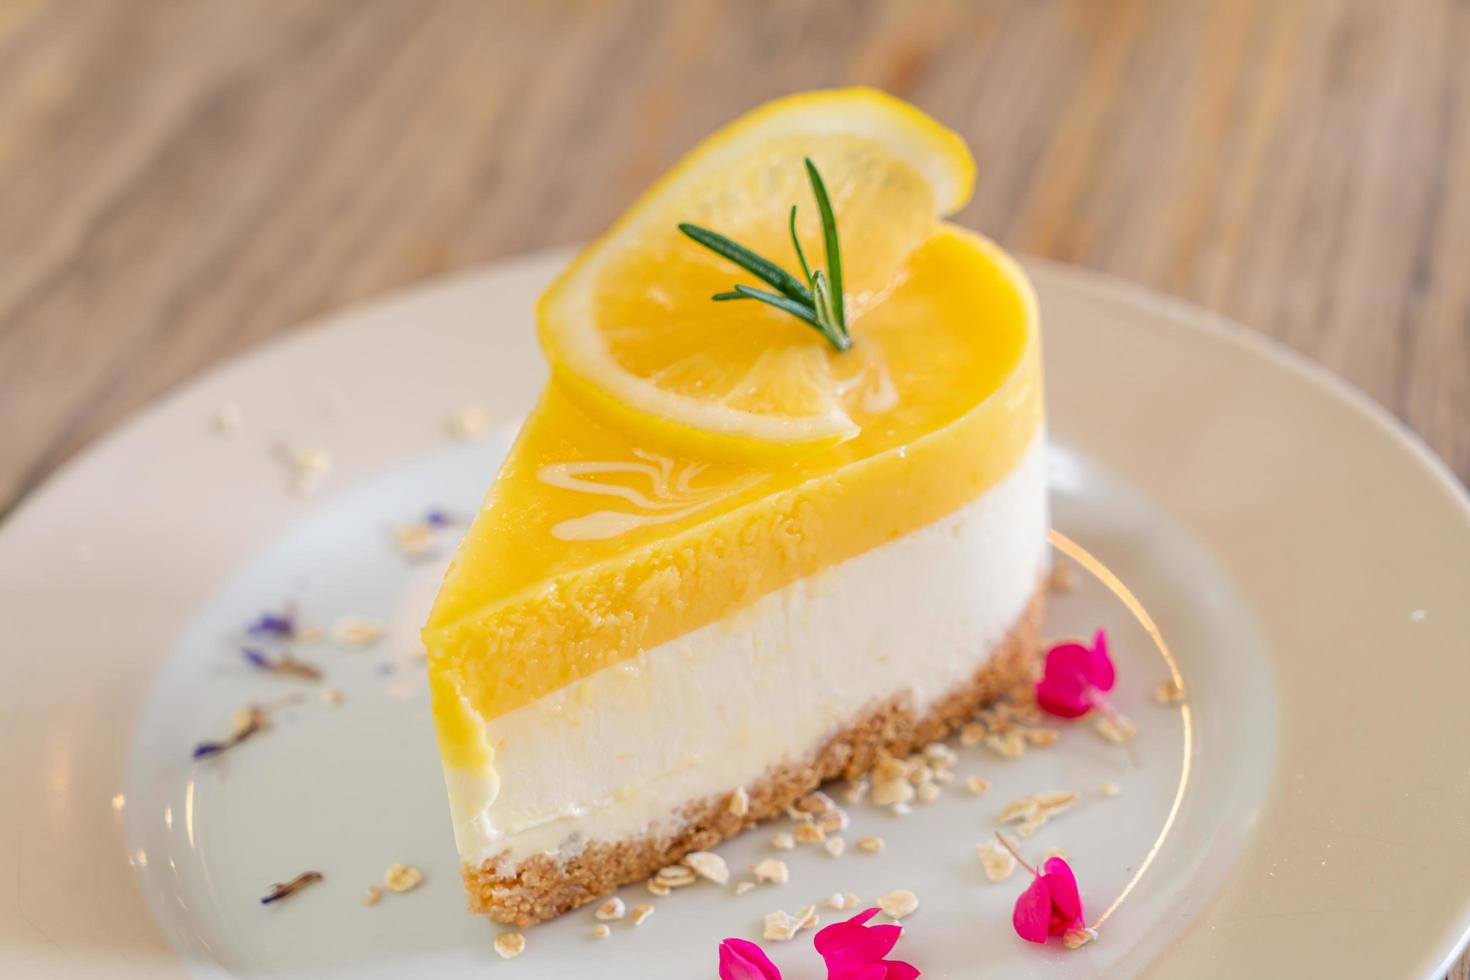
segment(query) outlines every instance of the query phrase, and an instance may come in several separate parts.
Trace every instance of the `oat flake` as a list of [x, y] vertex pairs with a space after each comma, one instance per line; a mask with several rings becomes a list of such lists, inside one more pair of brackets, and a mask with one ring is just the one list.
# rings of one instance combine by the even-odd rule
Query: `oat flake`
[[732, 793], [728, 808], [729, 813], [737, 817], [743, 817], [747, 815], [749, 811], [749, 798], [745, 788], [738, 788]]
[[785, 884], [789, 879], [789, 869], [783, 861], [773, 858], [764, 858], [753, 867], [752, 871], [757, 881], [764, 883]]
[[424, 879], [423, 873], [417, 868], [396, 862], [388, 868], [384, 875], [384, 883], [390, 891], [397, 893], [408, 892], [419, 886]]
[[684, 863], [700, 876], [720, 885], [725, 885], [729, 879], [729, 872], [727, 864], [722, 857], [711, 852], [699, 851], [685, 855]]
[[524, 934], [513, 932], [499, 934], [494, 942], [494, 947], [498, 955], [507, 960], [517, 957], [524, 951], [526, 944]]
[[798, 921], [784, 911], [779, 910], [765, 915], [763, 927], [763, 938], [772, 941], [788, 941], [797, 933]]
[[977, 846], [977, 855], [983, 866], [987, 879], [992, 882], [1001, 882], [1013, 873], [1017, 865], [1014, 855], [996, 841], [984, 841]]
[[877, 904], [881, 910], [895, 920], [903, 919], [914, 912], [919, 904], [918, 897], [910, 890], [896, 890], [881, 897], [877, 900]]

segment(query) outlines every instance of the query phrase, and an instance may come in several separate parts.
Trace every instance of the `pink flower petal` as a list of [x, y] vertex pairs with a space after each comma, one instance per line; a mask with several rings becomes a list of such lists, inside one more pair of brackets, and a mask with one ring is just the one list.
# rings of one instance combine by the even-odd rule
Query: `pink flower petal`
[[1083, 908], [1074, 874], [1065, 860], [1054, 857], [1047, 860], [1043, 867], [1043, 874], [1040, 879], [1048, 890], [1051, 909], [1049, 917], [1049, 932], [1054, 935], [1063, 934], [1069, 929], [1083, 924]]
[[1090, 694], [1090, 688], [1082, 684], [1073, 676], [1046, 674], [1036, 685], [1037, 704], [1044, 711], [1055, 716], [1066, 718], [1076, 718], [1086, 714], [1094, 707]]
[[849, 969], [839, 970], [829, 969], [827, 980], [887, 980], [887, 965], [881, 961]]
[[893, 948], [902, 932], [901, 927], [893, 924], [874, 926], [864, 925], [880, 910], [873, 908], [860, 913], [847, 920], [829, 925], [818, 932], [814, 938], [814, 947], [823, 958], [830, 975], [846, 974], [878, 962]]
[[1096, 707], [1101, 694], [1112, 689], [1116, 679], [1115, 668], [1109, 656], [1106, 631], [1098, 630], [1091, 646], [1073, 642], [1057, 644], [1048, 650], [1045, 659], [1043, 675], [1036, 688], [1038, 706], [1048, 713], [1065, 718], [1081, 717]]
[[1030, 942], [1043, 944], [1047, 941], [1052, 908], [1052, 901], [1049, 889], [1041, 877], [1036, 877], [1017, 899], [1013, 911], [1013, 926], [1018, 935]]
[[886, 960], [865, 965], [854, 970], [832, 971], [828, 973], [827, 980], [912, 980], [920, 976], [920, 972], [910, 964], [901, 961]]
[[719, 951], [719, 980], [782, 980], [780, 972], [757, 944], [740, 938], [728, 938], [722, 941]]
[[1064, 643], [1052, 647], [1046, 654], [1043, 676], [1036, 686], [1038, 705], [1049, 713], [1063, 717], [1079, 717], [1094, 708], [1092, 688], [1087, 678], [1088, 670], [1091, 665], [1092, 653], [1088, 648], [1076, 643]]
[[1098, 680], [1107, 679], [1111, 685], [1110, 664], [1105, 658], [1100, 659], [1093, 648], [1079, 643], [1067, 642], [1055, 646], [1048, 650], [1045, 661], [1045, 676], [1055, 679], [1065, 679], [1084, 687], [1099, 687]]
[[1114, 665], [1110, 657], [1106, 631], [1100, 628], [1095, 633], [1091, 650], [1091, 662], [1088, 676], [1092, 685], [1101, 691], [1106, 692], [1112, 690], [1116, 678]]
[[859, 913], [846, 921], [835, 923], [820, 930], [814, 938], [814, 945], [823, 958], [828, 972], [828, 980], [913, 980], [920, 972], [906, 962], [882, 959], [894, 947], [903, 930], [896, 923], [873, 926], [866, 925], [880, 910], [873, 908]]

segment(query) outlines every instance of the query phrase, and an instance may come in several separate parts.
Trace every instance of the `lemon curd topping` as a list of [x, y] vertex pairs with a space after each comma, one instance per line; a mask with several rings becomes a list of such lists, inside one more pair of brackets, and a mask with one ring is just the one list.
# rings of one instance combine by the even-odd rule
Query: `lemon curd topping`
[[[980, 496], [1014, 468], [1042, 426], [1041, 366], [1034, 296], [1021, 271], [994, 244], [961, 229], [939, 224], [908, 257], [886, 294], [872, 298], [853, 320], [854, 349], [841, 355], [797, 333], [819, 356], [855, 432], [844, 440], [762, 462], [743, 462], [712, 441], [709, 453], [627, 416], [610, 415], [564, 378], [547, 385], [452, 564], [424, 633], [442, 754], [447, 766], [480, 769], [490, 761], [482, 724], [597, 671], [733, 614], [768, 593], [928, 525]], [[628, 294], [619, 316], [653, 318], [657, 297]]]

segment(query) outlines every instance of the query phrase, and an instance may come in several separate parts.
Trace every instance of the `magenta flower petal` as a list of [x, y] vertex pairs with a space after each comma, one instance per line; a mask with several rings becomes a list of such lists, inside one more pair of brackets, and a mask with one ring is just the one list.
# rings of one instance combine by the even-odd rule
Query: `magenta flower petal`
[[1097, 630], [1091, 646], [1073, 642], [1057, 644], [1047, 651], [1042, 677], [1036, 684], [1037, 703], [1044, 711], [1060, 717], [1075, 718], [1086, 714], [1098, 705], [1101, 694], [1111, 690], [1116, 680], [1115, 669], [1109, 655], [1105, 630]]
[[901, 934], [901, 927], [894, 925], [866, 926], [854, 920], [848, 920], [825, 927], [815, 937], [814, 944], [830, 971], [846, 970], [880, 961], [893, 947]]
[[1101, 688], [1099, 681], [1104, 679], [1110, 688], [1113, 681], [1111, 665], [1105, 658], [1100, 658], [1093, 647], [1074, 642], [1065, 642], [1050, 648], [1046, 656], [1044, 676], [1056, 680], [1063, 680], [1081, 687]]
[[873, 926], [866, 925], [878, 912], [878, 908], [870, 908], [844, 921], [835, 923], [820, 930], [814, 938], [814, 946], [822, 957], [828, 971], [828, 980], [913, 980], [920, 973], [908, 963], [882, 959], [894, 947], [903, 930], [896, 923]]
[[1053, 857], [1045, 862], [1040, 880], [1044, 882], [1048, 890], [1050, 898], [1049, 932], [1053, 935], [1060, 935], [1075, 927], [1083, 927], [1083, 908], [1074, 874], [1065, 860]]
[[901, 927], [894, 925], [881, 925], [863, 930], [867, 935], [847, 941], [833, 953], [823, 953], [824, 960], [830, 972], [838, 972], [879, 962], [895, 944], [901, 932]]
[[1078, 643], [1063, 643], [1052, 647], [1046, 654], [1043, 675], [1036, 685], [1037, 705], [1050, 714], [1068, 718], [1080, 717], [1094, 708], [1089, 674], [1093, 664], [1092, 650]]
[[1038, 707], [1049, 714], [1064, 718], [1076, 718], [1087, 714], [1094, 706], [1090, 696], [1090, 689], [1078, 683], [1071, 677], [1044, 676], [1036, 685], [1036, 696]]
[[872, 907], [856, 914], [838, 925], [864, 925], [879, 913], [880, 909], [876, 907]]
[[920, 975], [916, 967], [904, 962], [893, 960], [883, 960], [854, 968], [841, 970], [829, 970], [826, 980], [912, 980]]
[[782, 980], [780, 972], [757, 944], [740, 938], [728, 938], [722, 941], [719, 951], [719, 980]]
[[1090, 682], [1100, 691], [1107, 692], [1113, 688], [1115, 681], [1115, 668], [1110, 656], [1107, 635], [1104, 629], [1099, 628], [1094, 635], [1092, 647], [1089, 651], [1091, 658], [1088, 674]]
[[1030, 942], [1043, 944], [1047, 941], [1052, 908], [1050, 891], [1042, 877], [1037, 876], [1017, 899], [1013, 911], [1013, 926], [1018, 935]]

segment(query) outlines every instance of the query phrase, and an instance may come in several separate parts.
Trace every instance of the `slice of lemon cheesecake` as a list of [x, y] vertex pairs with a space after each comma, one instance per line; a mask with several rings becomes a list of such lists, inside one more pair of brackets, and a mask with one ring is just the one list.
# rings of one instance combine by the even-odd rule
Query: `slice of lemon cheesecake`
[[907, 104], [865, 89], [795, 95], [755, 110], [702, 143], [566, 270], [541, 299], [537, 324], [553, 373], [452, 563], [425, 631], [436, 724], [471, 910], [525, 926], [585, 903], [777, 814], [825, 779], [859, 776], [886, 754], [900, 755], [943, 735], [1033, 669], [1048, 548], [1040, 353], [1035, 298], [1021, 270], [991, 242], [939, 220], [969, 199], [974, 165], [961, 140]]

